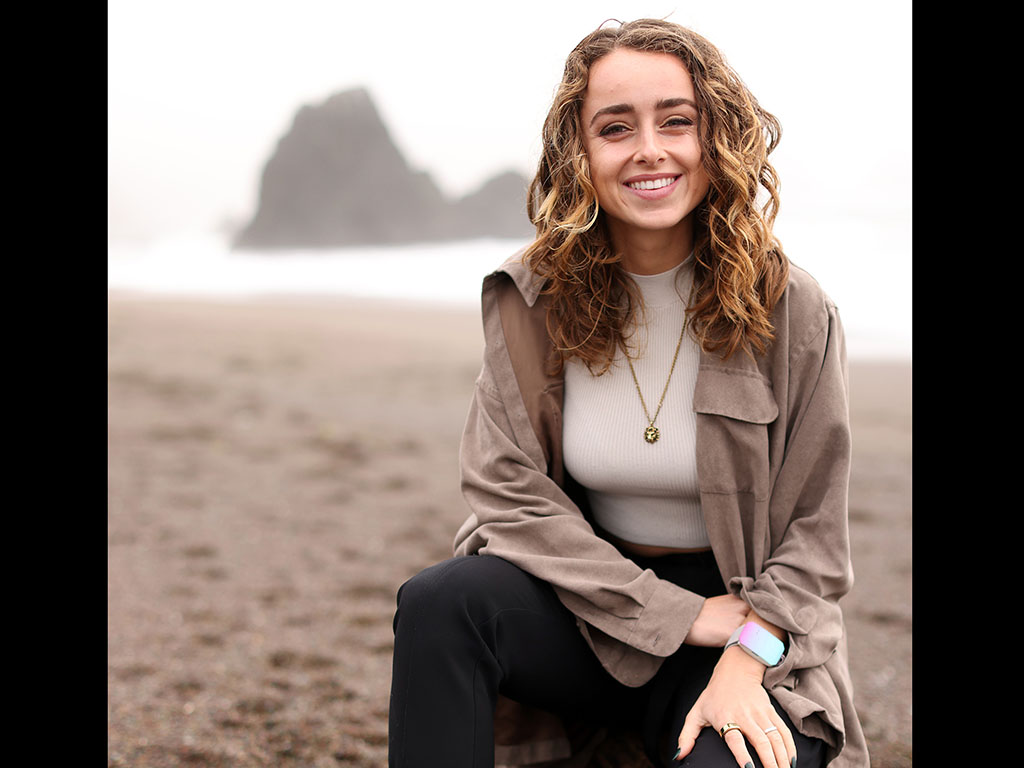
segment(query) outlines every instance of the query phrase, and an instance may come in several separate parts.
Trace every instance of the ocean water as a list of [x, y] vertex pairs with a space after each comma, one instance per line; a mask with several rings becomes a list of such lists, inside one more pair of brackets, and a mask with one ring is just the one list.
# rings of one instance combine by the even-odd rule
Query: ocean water
[[[179, 234], [135, 245], [111, 243], [108, 248], [108, 290], [148, 294], [240, 299], [269, 295], [318, 295], [381, 298], [478, 308], [481, 280], [527, 241], [490, 239], [406, 246], [264, 252], [230, 250], [225, 238], [211, 233]], [[851, 358], [911, 359], [911, 296], [909, 227], [898, 221], [871, 229], [837, 220], [806, 222], [781, 238], [790, 259], [813, 274], [840, 307]], [[858, 232], [856, 239], [840, 233]]]
[[383, 247], [357, 247], [334, 250], [282, 250], [270, 252], [230, 250], [225, 239], [209, 234], [179, 235], [142, 246], [110, 245], [108, 261], [108, 289], [179, 295], [240, 298], [264, 295], [319, 295], [373, 297], [479, 307], [481, 280], [526, 242], [515, 240], [478, 240], [449, 243]]

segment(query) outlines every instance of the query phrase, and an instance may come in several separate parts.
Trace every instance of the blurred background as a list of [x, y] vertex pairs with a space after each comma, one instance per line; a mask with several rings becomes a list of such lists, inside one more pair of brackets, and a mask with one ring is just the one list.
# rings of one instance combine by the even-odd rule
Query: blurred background
[[912, 765], [911, 523], [911, 6], [909, 0], [858, 3], [524, 0], [514, 3], [291, 0], [108, 0], [108, 768], [175, 766], [375, 767], [385, 765], [395, 590], [418, 570], [451, 555], [452, 537], [467, 513], [459, 490], [458, 444], [481, 358], [479, 281], [529, 238], [524, 189], [537, 161], [541, 126], [568, 51], [606, 18], [664, 17], [693, 28], [715, 42], [784, 130], [773, 160], [782, 182], [777, 232], [790, 259], [813, 274], [838, 304], [847, 330], [854, 448], [850, 490], [850, 541], [856, 584], [844, 601], [856, 704], [876, 768]]
[[[504, 204], [536, 167], [540, 128], [568, 50], [606, 18], [664, 17], [695, 29], [717, 44], [766, 108], [780, 118], [784, 136], [772, 159], [783, 182], [777, 232], [792, 260], [812, 272], [838, 303], [848, 328], [852, 355], [909, 357], [911, 347], [911, 5], [909, 1], [848, 4], [805, 2], [542, 2], [534, 0], [504, 5], [466, 2], [364, 4], [329, 0], [177, 2], [111, 0], [109, 6], [109, 284], [113, 288], [222, 293], [285, 290], [409, 296], [475, 303], [480, 276], [511, 251], [505, 240], [522, 238]], [[460, 222], [431, 231], [410, 221], [408, 234], [370, 226], [360, 239], [324, 233], [312, 263], [299, 238], [282, 235], [272, 244], [300, 259], [264, 259], [251, 249], [228, 251], [259, 210], [261, 181], [295, 200], [305, 170], [304, 210], [357, 199], [368, 207], [350, 216], [364, 222], [400, 206], [436, 222], [438, 202], [463, 203]], [[311, 170], [342, 147], [354, 156], [334, 159], [343, 190], [309, 181]], [[260, 232], [241, 245], [269, 245], [275, 211], [266, 211]], [[424, 265], [450, 261], [444, 286], [428, 284]], [[326, 115], [331, 97], [358, 89], [365, 103], [334, 105], [335, 116]], [[455, 248], [412, 248], [417, 230], [432, 242], [457, 242]], [[305, 126], [297, 119], [304, 106], [319, 126]], [[366, 181], [383, 170], [392, 176], [367, 189]], [[384, 142], [368, 156], [364, 136]], [[373, 123], [386, 127], [387, 141]], [[466, 240], [485, 238], [467, 249]]]

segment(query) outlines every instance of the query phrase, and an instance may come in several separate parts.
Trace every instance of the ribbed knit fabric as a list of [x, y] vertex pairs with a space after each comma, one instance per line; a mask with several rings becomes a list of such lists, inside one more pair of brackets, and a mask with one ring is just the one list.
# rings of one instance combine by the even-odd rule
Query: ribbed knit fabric
[[[697, 486], [695, 451], [695, 417], [692, 406], [700, 352], [690, 332], [686, 332], [656, 426], [661, 431], [658, 441], [649, 445], [642, 436], [648, 423], [626, 360], [620, 349], [609, 371], [595, 377], [575, 358], [567, 364], [565, 374], [563, 445], [565, 468], [586, 490], [597, 524], [620, 539], [640, 544], [684, 548], [709, 547]], [[642, 294], [647, 316], [638, 312], [636, 332], [627, 340], [640, 389], [652, 417], [667, 379], [685, 315], [685, 301], [692, 283], [692, 256], [677, 267], [658, 275], [632, 275]]]

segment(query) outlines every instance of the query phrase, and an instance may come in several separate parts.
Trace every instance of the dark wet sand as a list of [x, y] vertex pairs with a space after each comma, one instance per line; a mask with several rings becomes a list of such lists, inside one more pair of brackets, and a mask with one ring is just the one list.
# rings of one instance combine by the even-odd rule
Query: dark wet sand
[[[108, 583], [108, 767], [175, 766], [386, 766], [394, 592], [407, 577], [450, 554], [451, 538], [466, 512], [458, 489], [457, 446], [483, 347], [477, 312], [360, 301], [267, 300], [238, 302], [111, 296], [109, 300]], [[850, 366], [855, 447], [850, 512], [856, 585], [845, 601], [856, 699], [876, 766], [911, 766], [911, 410], [909, 365], [852, 362]]]

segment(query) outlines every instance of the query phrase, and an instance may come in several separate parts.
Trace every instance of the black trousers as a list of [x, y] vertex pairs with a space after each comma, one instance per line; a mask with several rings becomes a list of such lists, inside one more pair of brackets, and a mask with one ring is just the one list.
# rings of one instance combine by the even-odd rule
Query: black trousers
[[[679, 763], [672, 761], [685, 717], [708, 682], [722, 649], [684, 646], [667, 659], [655, 677], [639, 689], [624, 686], [605, 671], [580, 634], [573, 615], [559, 601], [551, 585], [494, 556], [468, 556], [451, 559], [429, 567], [405, 583], [398, 592], [389, 723], [389, 767], [490, 768], [494, 765], [493, 717], [498, 693], [523, 704], [604, 724], [638, 727], [643, 734], [645, 751], [656, 766], [737, 767], [737, 762], [716, 731], [705, 727], [688, 757]], [[726, 593], [710, 552], [651, 558], [631, 557], [643, 567], [653, 569], [660, 577], [708, 597]], [[823, 763], [823, 743], [798, 733], [785, 713], [775, 706], [795, 737], [800, 768], [819, 768]], [[756, 768], [762, 768], [755, 751], [748, 746]]]

